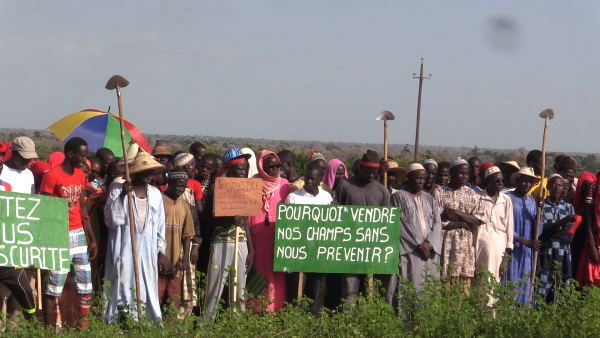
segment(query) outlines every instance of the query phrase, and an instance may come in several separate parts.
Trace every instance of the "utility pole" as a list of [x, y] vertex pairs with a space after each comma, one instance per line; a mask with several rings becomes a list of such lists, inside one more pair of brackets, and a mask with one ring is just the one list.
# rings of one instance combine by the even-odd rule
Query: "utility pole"
[[424, 70], [424, 60], [425, 59], [421, 58], [420, 76], [416, 77], [416, 73], [413, 73], [413, 78], [420, 78], [419, 79], [419, 83], [418, 106], [417, 110], [416, 133], [415, 143], [414, 158], [414, 162], [418, 161], [419, 145], [420, 116], [421, 104], [422, 91], [423, 79], [428, 79], [432, 78], [430, 73], [428, 78], [423, 76]]

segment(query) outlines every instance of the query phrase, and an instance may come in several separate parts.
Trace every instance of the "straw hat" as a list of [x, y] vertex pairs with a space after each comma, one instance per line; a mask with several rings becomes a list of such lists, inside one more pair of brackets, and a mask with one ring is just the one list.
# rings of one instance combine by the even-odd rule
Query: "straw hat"
[[510, 165], [518, 169], [520, 169], [520, 167], [516, 161], [512, 160], [513, 161], [510, 161], [498, 162], [502, 164]]
[[151, 156], [144, 151], [140, 151], [134, 159], [134, 160], [130, 167], [130, 174], [134, 175], [134, 174], [147, 171], [153, 171], [153, 174], [157, 174], [166, 171], [166, 167], [158, 162]]
[[407, 172], [406, 168], [399, 167], [398, 163], [396, 161], [392, 160], [388, 160], [388, 172], [393, 172], [397, 175], [396, 179], [394, 183], [401, 183], [407, 180], [406, 179]]
[[536, 179], [536, 183], [540, 181], [540, 178], [535, 175], [534, 170], [532, 167], [523, 167], [517, 172], [512, 174], [511, 179], [512, 184], [515, 185], [517, 180], [521, 175], [525, 175], [533, 178]]
[[173, 155], [166, 147], [161, 144], [159, 140], [157, 140], [154, 148], [152, 152], [152, 155], [155, 156], [173, 156]]

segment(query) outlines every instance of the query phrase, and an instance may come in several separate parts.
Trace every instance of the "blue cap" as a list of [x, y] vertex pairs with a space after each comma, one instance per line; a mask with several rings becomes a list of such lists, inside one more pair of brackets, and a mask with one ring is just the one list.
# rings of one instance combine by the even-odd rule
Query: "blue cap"
[[223, 163], [226, 164], [232, 160], [242, 157], [246, 158], [247, 161], [251, 156], [250, 154], [242, 154], [239, 148], [230, 148], [223, 154], [222, 159]]

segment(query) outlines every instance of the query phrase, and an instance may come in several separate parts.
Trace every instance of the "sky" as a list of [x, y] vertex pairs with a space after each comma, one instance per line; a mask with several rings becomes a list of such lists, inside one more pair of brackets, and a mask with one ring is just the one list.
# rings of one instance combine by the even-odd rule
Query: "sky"
[[0, 106], [4, 128], [44, 129], [62, 117], [89, 108], [118, 113], [116, 94], [103, 88], [113, 74], [124, 76], [131, 84], [122, 90], [124, 116], [144, 133], [148, 133], [367, 143], [383, 142], [383, 123], [374, 119], [382, 110], [390, 110], [397, 118], [389, 123], [389, 142], [393, 144], [414, 144], [419, 79], [414, 79], [423, 57], [426, 76], [433, 75], [423, 82], [420, 145], [463, 146], [485, 148], [541, 148], [544, 122], [538, 115], [544, 108], [553, 108], [556, 116], [549, 124], [547, 147], [549, 151], [597, 152], [600, 140], [598, 112], [600, 105], [600, 2], [594, 1], [216, 1], [82, 1], [0, 1]]

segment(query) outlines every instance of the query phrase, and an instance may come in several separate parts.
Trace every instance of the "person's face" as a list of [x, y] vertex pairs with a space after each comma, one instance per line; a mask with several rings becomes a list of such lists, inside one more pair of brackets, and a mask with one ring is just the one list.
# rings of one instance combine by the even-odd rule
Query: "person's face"
[[135, 176], [133, 180], [135, 181], [136, 185], [149, 185], [152, 180], [154, 176], [152, 170], [147, 170], [149, 171], [145, 171], [138, 173], [137, 173], [133, 176]]
[[502, 170], [503, 177], [506, 179], [506, 182], [509, 182], [511, 178], [514, 173], [518, 172], [518, 169], [515, 167], [511, 165], [505, 165], [503, 169]]
[[320, 160], [317, 160], [312, 163], [311, 164], [315, 163], [321, 167], [321, 168], [325, 169], [327, 164], [324, 160], [318, 159]]
[[187, 180], [179, 179], [175, 180], [173, 180], [169, 181], [168, 187], [167, 189], [171, 191], [167, 194], [173, 196], [177, 198], [179, 198], [185, 192], [187, 185]]
[[289, 177], [290, 172], [291, 174], [292, 166], [292, 162], [288, 161], [283, 161], [285, 162], [281, 162], [281, 168], [283, 172], [282, 171], [282, 175], [284, 171], [286, 175], [286, 177]]
[[201, 179], [205, 180], [209, 179], [212, 173], [215, 169], [216, 164], [214, 160], [212, 158], [202, 157], [202, 159], [198, 168], [198, 174], [203, 178]]
[[200, 163], [203, 157], [207, 153], [206, 148], [200, 147], [202, 148], [198, 148], [193, 151], [192, 154], [194, 156], [197, 163]]
[[162, 155], [157, 155], [159, 156], [155, 156], [156, 160], [163, 165], [167, 167], [169, 162], [170, 162], [170, 156]]
[[552, 198], [562, 197], [564, 189], [564, 179], [561, 177], [555, 177], [547, 183], [547, 187], [549, 191], [551, 199]]
[[240, 162], [230, 166], [227, 172], [227, 177], [243, 178], [247, 177], [248, 162], [244, 161], [245, 162]]
[[423, 189], [427, 176], [426, 170], [419, 169], [411, 172], [407, 175], [407, 180], [406, 184], [410, 192], [417, 192]]
[[92, 181], [96, 179], [99, 176], [102, 169], [102, 165], [99, 163], [92, 163], [92, 165], [90, 169], [89, 180]]
[[460, 185], [467, 185], [470, 177], [470, 166], [467, 164], [461, 164], [452, 168], [450, 172], [452, 182], [460, 182]]
[[397, 173], [395, 172], [388, 172], [387, 175], [387, 187], [391, 187], [395, 182], [397, 177]]
[[100, 173], [106, 173], [108, 168], [109, 164], [115, 161], [115, 159], [114, 155], [110, 154], [103, 156], [103, 158], [100, 158], [101, 162], [101, 168]]
[[88, 153], [88, 147], [84, 145], [81, 145], [77, 150], [73, 152], [69, 152], [68, 156], [71, 166], [81, 168], [83, 168], [84, 165], [87, 166], [86, 162]]
[[360, 164], [359, 175], [366, 183], [370, 183], [374, 180], [378, 173], [379, 169], [380, 168], [361, 165]]
[[504, 182], [504, 178], [502, 173], [501, 172], [497, 172], [488, 176], [485, 180], [488, 186], [488, 188], [492, 188], [493, 191], [499, 191], [502, 189]]
[[82, 167], [79, 169], [82, 169], [87, 180], [88, 181], [90, 181], [90, 171], [91, 173], [90, 167], [86, 164], [88, 163], [84, 163]]
[[342, 180], [346, 178], [346, 173], [345, 168], [343, 165], [339, 165], [336, 171], [335, 178], [335, 184], [339, 184]]
[[436, 183], [439, 185], [444, 185], [448, 183], [449, 177], [449, 169], [447, 168], [442, 168], [438, 170], [436, 176]]
[[479, 178], [479, 169], [481, 165], [481, 164], [480, 160], [476, 159], [469, 162], [469, 178], [472, 179], [476, 179], [478, 176]]
[[437, 166], [431, 163], [428, 163], [424, 165], [426, 176], [425, 184], [429, 186], [433, 184], [437, 171]]
[[575, 171], [571, 169], [564, 169], [558, 173], [566, 179], [568, 179], [570, 184], [574, 181], [575, 173]]
[[354, 176], [358, 176], [360, 172], [360, 163], [359, 161], [355, 161], [353, 164], [352, 168], [352, 172]]
[[277, 157], [271, 154], [264, 158], [262, 165], [263, 169], [269, 176], [274, 177], [274, 178], [279, 177], [279, 173], [281, 166], [281, 165]]
[[532, 163], [532, 167], [534, 170], [535, 175], [540, 176], [542, 172], [542, 168], [543, 166], [541, 157], [539, 160], [534, 163]]
[[192, 159], [191, 161], [186, 164], [184, 168], [188, 176], [188, 179], [193, 179], [197, 173], [196, 167], [196, 163], [195, 159]]
[[571, 183], [568, 178], [564, 178], [563, 181], [563, 191], [562, 198], [565, 200], [568, 194], [570, 189]]
[[27, 169], [30, 164], [32, 160], [33, 159], [26, 159], [21, 156], [18, 152], [13, 152], [12, 158], [13, 156], [13, 162], [18, 170], [23, 170]]
[[318, 192], [318, 189], [321, 183], [322, 178], [318, 170], [311, 170], [306, 173], [305, 178], [305, 184], [304, 186], [307, 191], [312, 194], [315, 195], [316, 192]]
[[107, 170], [107, 178], [111, 179], [109, 180], [111, 181], [118, 176], [123, 174], [124, 172], [124, 167], [122, 166], [116, 166], [112, 167], [109, 167]]
[[529, 193], [536, 180], [536, 179], [530, 176], [524, 175], [520, 175], [518, 179], [517, 180], [517, 184], [515, 188], [515, 192], [520, 196], [524, 196]]

